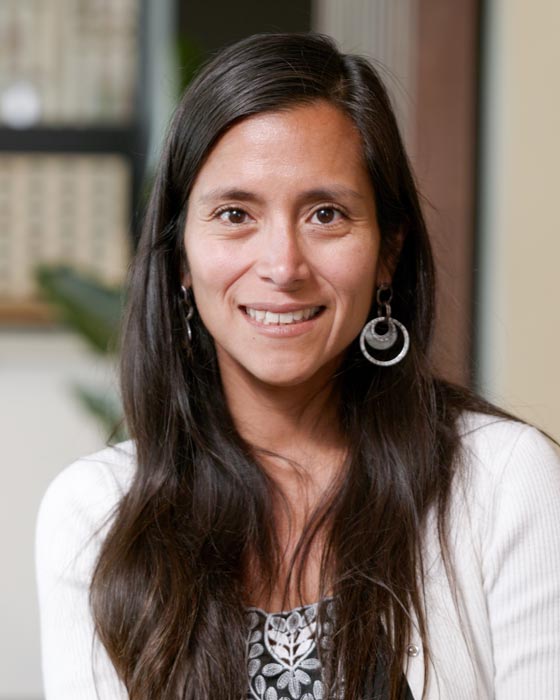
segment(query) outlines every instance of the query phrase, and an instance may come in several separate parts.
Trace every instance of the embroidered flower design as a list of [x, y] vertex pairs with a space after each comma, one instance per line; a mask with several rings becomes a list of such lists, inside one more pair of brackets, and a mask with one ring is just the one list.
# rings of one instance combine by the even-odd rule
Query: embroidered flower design
[[[321, 675], [321, 663], [318, 657], [317, 643], [320, 638], [322, 648], [329, 647], [324, 642], [329, 635], [319, 629], [317, 603], [283, 613], [267, 614], [255, 608], [249, 610], [247, 615], [248, 631], [248, 658], [249, 698], [256, 700], [322, 700], [325, 696], [325, 689]], [[333, 607], [330, 603], [326, 611], [331, 616], [333, 611]], [[332, 622], [328, 622], [329, 631], [332, 636]]]

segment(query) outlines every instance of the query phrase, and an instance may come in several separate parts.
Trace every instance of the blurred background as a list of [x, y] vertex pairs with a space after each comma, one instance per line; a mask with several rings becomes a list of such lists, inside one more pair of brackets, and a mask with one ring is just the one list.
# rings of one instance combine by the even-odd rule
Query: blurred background
[[440, 288], [438, 330], [433, 351], [442, 374], [476, 388], [490, 399], [560, 437], [558, 350], [560, 343], [560, 219], [553, 206], [559, 202], [560, 125], [560, 5], [554, 0], [284, 0], [280, 2], [253, 0], [0, 0], [0, 433], [3, 446], [0, 539], [3, 562], [0, 607], [0, 700], [38, 700], [42, 695], [33, 553], [35, 519], [40, 499], [51, 479], [72, 460], [103, 447], [120, 412], [116, 388], [117, 331], [125, 278], [160, 145], [172, 108], [199, 63], [222, 46], [254, 32], [315, 30], [333, 35], [343, 50], [368, 55], [380, 69], [391, 92], [419, 185], [437, 256]]

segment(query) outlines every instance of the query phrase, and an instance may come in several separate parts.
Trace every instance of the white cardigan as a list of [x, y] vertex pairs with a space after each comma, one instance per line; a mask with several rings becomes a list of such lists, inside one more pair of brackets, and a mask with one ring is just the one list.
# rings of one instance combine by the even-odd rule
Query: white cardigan
[[[466, 478], [455, 480], [452, 507], [450, 543], [456, 578], [456, 607], [442, 564], [432, 518], [426, 543], [426, 591], [429, 635], [433, 668], [425, 696], [430, 700], [560, 700], [560, 452], [535, 429], [522, 424], [469, 413], [462, 425]], [[100, 700], [126, 699], [127, 695], [101, 644], [95, 639], [87, 600], [91, 574], [107, 525], [97, 534], [93, 534], [129, 487], [135, 469], [133, 443], [128, 441], [86, 457], [65, 468], [52, 482], [42, 500], [37, 522], [36, 563], [41, 622], [43, 672], [46, 700], [97, 700], [96, 685]], [[407, 678], [415, 700], [421, 699], [424, 684], [422, 650], [418, 639], [412, 638], [406, 665]]]

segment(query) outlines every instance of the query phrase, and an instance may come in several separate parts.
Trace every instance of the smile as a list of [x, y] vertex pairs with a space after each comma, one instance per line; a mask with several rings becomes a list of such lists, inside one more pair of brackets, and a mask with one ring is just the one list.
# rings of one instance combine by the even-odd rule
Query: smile
[[259, 309], [251, 307], [244, 307], [245, 313], [256, 321], [265, 325], [288, 325], [305, 321], [313, 318], [319, 314], [324, 307], [318, 306], [314, 306], [287, 312], [278, 313], [267, 310]]

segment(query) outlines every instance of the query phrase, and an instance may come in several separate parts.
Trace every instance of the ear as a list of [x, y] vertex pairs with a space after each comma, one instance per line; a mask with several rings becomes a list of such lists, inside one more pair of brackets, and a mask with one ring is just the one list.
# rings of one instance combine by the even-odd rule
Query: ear
[[181, 285], [188, 289], [192, 287], [192, 277], [190, 272], [186, 272], [182, 274], [181, 279]]

